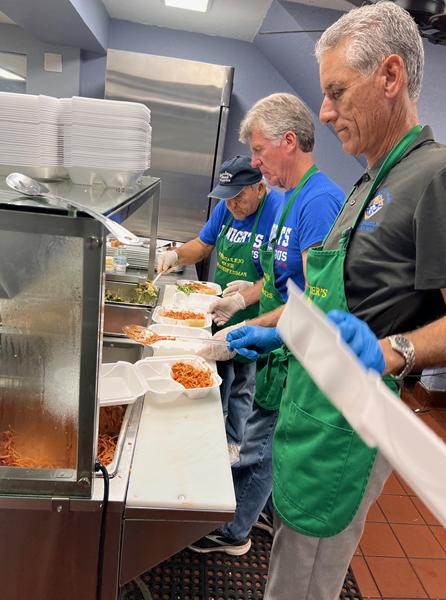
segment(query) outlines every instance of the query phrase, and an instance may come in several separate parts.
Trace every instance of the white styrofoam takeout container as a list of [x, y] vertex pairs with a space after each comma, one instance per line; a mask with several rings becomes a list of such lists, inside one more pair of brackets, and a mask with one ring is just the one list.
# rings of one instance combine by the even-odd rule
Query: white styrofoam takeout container
[[217, 296], [207, 295], [209, 294], [194, 293], [189, 295], [181, 291], [179, 291], [173, 294], [172, 301], [172, 305], [181, 309], [190, 310], [192, 306], [195, 309], [199, 308], [204, 312], [208, 313], [210, 305], [215, 302]]
[[[218, 388], [221, 384], [222, 380], [215, 370], [212, 369], [205, 360], [197, 356], [184, 355], [186, 356], [165, 357], [161, 358], [156, 357], [152, 357], [140, 360], [134, 365], [141, 379], [145, 381], [147, 391], [152, 393], [157, 399], [170, 400], [177, 399], [182, 393], [191, 398], [196, 399], [203, 398], [209, 394], [212, 390]], [[197, 368], [210, 371], [213, 382], [212, 386], [201, 388], [186, 388], [173, 379], [171, 373], [171, 366], [177, 362], [182, 362], [191, 364]]]
[[206, 340], [212, 337], [211, 332], [204, 328], [188, 327], [174, 325], [156, 324], [152, 324], [147, 329], [159, 335], [172, 336], [180, 336], [188, 339], [174, 340], [160, 340], [150, 345], [153, 351], [153, 357], [164, 356], [173, 356], [189, 354], [193, 354], [205, 345], [199, 340]]
[[175, 306], [170, 305], [166, 306], [157, 306], [154, 311], [152, 315], [152, 322], [169, 325], [179, 325], [183, 327], [210, 327], [212, 323], [211, 315], [206, 313], [202, 308], [196, 307], [188, 307], [187, 310], [203, 314], [204, 316], [204, 325], [192, 325], [188, 324], [187, 320], [173, 318], [162, 316], [162, 312], [168, 310], [173, 310], [179, 311], [180, 309]]
[[[207, 281], [191, 280], [181, 280], [176, 283], [179, 284], [184, 285], [182, 284], [200, 283], [214, 289], [216, 293], [215, 294], [217, 296], [222, 294], [222, 290], [221, 286], [217, 283]], [[197, 292], [191, 292], [190, 296], [196, 296]], [[205, 295], [209, 295], [212, 297], [215, 295], [213, 294], [202, 294]]]
[[105, 363], [100, 366], [98, 382], [98, 397], [100, 406], [109, 406], [132, 403], [139, 397], [146, 393], [146, 385], [143, 379], [139, 375], [132, 364], [124, 361], [119, 361], [115, 363]]

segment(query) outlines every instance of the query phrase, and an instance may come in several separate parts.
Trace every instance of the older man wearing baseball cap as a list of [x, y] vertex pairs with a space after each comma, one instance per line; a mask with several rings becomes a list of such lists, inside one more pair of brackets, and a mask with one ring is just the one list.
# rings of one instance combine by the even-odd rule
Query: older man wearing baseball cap
[[[234, 294], [262, 278], [263, 273], [259, 260], [259, 247], [268, 240], [277, 209], [282, 203], [282, 193], [273, 190], [268, 192], [259, 169], [251, 166], [251, 159], [247, 156], [236, 156], [221, 164], [218, 185], [210, 192], [209, 197], [220, 199], [209, 219], [196, 238], [171, 251], [164, 252], [158, 257], [157, 266], [158, 271], [164, 271], [178, 264], [194, 264], [208, 257], [215, 247], [217, 252], [217, 261], [214, 281], [222, 286], [225, 295]], [[252, 407], [256, 368], [255, 363], [236, 357], [232, 360], [217, 363], [219, 373], [223, 380], [221, 392], [224, 413], [226, 417], [226, 429], [232, 460], [236, 459], [238, 446], [241, 442], [246, 422]], [[257, 316], [259, 308], [257, 303], [245, 309], [242, 305], [239, 311], [225, 326], [234, 325]]]

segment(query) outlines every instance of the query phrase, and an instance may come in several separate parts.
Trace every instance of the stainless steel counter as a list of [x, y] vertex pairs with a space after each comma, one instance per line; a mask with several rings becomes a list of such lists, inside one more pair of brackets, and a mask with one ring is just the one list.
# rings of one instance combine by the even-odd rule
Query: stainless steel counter
[[[130, 442], [133, 453], [125, 505], [115, 495], [109, 520], [114, 524], [107, 533], [110, 537], [107, 547], [121, 544], [120, 566], [113, 563], [114, 555], [109, 555], [107, 563], [107, 587], [113, 579], [113, 568], [119, 566], [118, 581], [119, 587], [174, 554], [223, 523], [232, 519], [235, 509], [235, 499], [226, 441], [224, 420], [219, 391], [215, 390], [205, 398], [194, 400], [183, 396], [174, 403], [164, 403], [147, 393], [141, 412], [136, 440]], [[196, 267], [190, 264], [183, 272], [164, 275], [159, 280], [161, 289], [158, 304], [165, 304], [172, 295], [173, 284], [182, 279], [196, 279]], [[115, 598], [116, 589], [109, 587], [102, 600]], [[127, 483], [111, 481], [111, 494]], [[147, 273], [131, 270], [129, 274], [134, 277], [145, 277]], [[122, 528], [119, 530], [117, 519], [122, 509]], [[96, 482], [96, 493], [100, 494], [100, 482]]]

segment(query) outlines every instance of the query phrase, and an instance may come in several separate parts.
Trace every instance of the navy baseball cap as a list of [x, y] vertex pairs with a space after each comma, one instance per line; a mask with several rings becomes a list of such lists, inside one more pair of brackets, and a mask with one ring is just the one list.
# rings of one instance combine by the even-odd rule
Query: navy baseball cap
[[260, 170], [251, 166], [251, 158], [248, 156], [239, 156], [239, 155], [224, 162], [220, 167], [219, 182], [217, 186], [207, 195], [210, 197], [220, 199], [231, 199], [240, 193], [244, 187], [255, 184], [261, 181], [262, 175]]

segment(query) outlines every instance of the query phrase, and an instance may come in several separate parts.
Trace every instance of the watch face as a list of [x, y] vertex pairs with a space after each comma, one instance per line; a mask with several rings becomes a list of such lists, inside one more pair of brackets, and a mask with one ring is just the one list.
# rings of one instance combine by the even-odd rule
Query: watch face
[[412, 344], [404, 336], [400, 335], [395, 335], [394, 338], [396, 344], [398, 348], [399, 348], [403, 351], [409, 352], [412, 348]]

